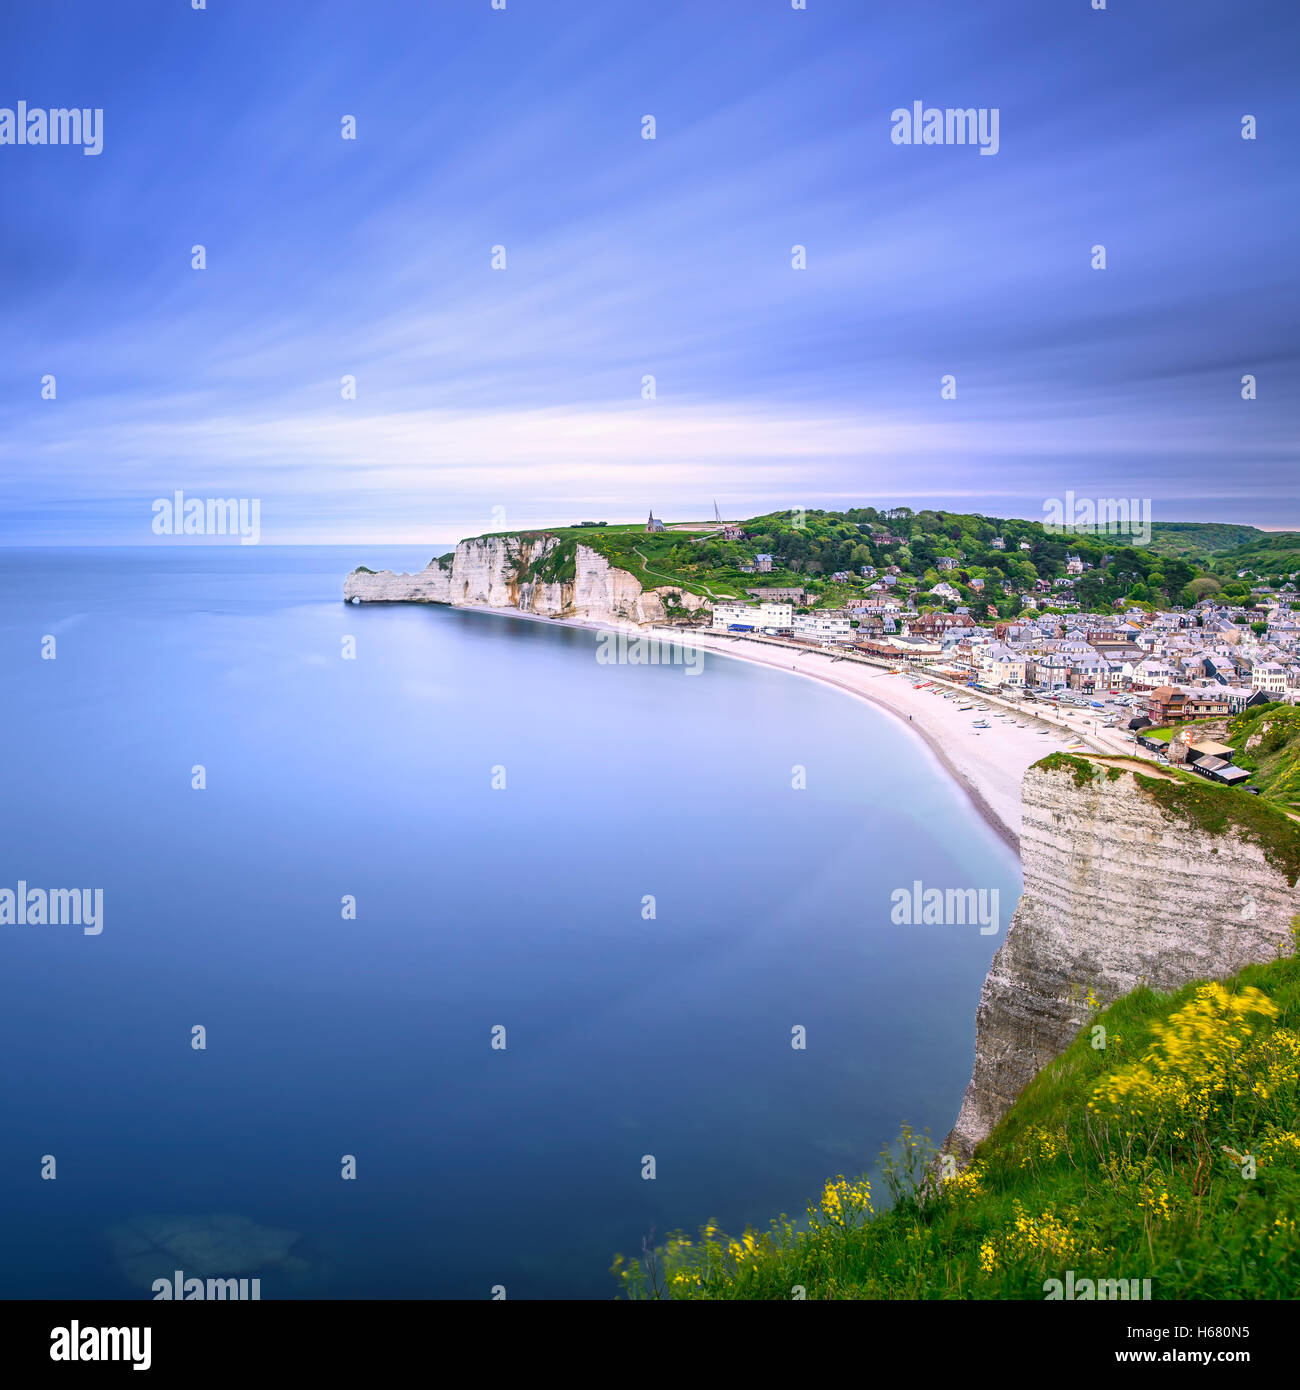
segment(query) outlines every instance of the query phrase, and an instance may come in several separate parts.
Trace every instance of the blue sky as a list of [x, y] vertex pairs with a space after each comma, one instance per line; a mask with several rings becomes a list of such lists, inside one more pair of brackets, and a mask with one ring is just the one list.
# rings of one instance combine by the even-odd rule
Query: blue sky
[[[1118, 0], [1096, 13], [1086, 0], [915, 0], [889, 7], [858, 0], [643, 0], [507, 0], [348, 2], [129, 1], [14, 7], [0, 58], [0, 105], [103, 107], [104, 151], [0, 145], [0, 267], [6, 312], [0, 347], [0, 543], [149, 543], [152, 499], [173, 495], [260, 498], [263, 541], [449, 541], [484, 530], [607, 517], [731, 515], [784, 507], [910, 503], [1040, 517], [1047, 497], [1150, 497], [1155, 517], [1300, 526], [1297, 206], [1300, 8], [1290, 3]], [[913, 103], [999, 109], [999, 151], [891, 143], [891, 111]], [[1258, 400], [1241, 400], [1242, 374], [1257, 375]], [[1258, 118], [1258, 139], [1241, 140], [1242, 115]], [[193, 244], [206, 246], [207, 270], [190, 269]], [[1106, 245], [1107, 269], [1089, 267], [1095, 243]], [[794, 245], [807, 247], [807, 270], [791, 269]], [[940, 399], [943, 375], [956, 377], [956, 400]]]

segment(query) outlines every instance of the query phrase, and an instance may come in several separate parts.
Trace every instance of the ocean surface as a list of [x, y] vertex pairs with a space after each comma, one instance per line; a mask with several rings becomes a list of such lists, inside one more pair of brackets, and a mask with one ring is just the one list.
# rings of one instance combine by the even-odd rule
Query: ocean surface
[[[157, 1277], [172, 1275], [166, 1232], [205, 1231], [215, 1214], [289, 1234], [261, 1271], [262, 1297], [423, 1297], [614, 1297], [613, 1255], [714, 1218], [729, 1232], [803, 1209], [829, 1175], [866, 1172], [904, 1122], [944, 1137], [970, 1072], [978, 990], [1020, 892], [1019, 864], [920, 743], [890, 716], [804, 679], [709, 655], [696, 675], [681, 665], [601, 665], [595, 632], [500, 615], [427, 606], [345, 606], [340, 584], [352, 566], [420, 568], [429, 549], [200, 547], [177, 544], [130, 550], [0, 550], [0, 685], [3, 703], [0, 887], [102, 888], [103, 931], [91, 937], [76, 926], [0, 924], [0, 1297], [149, 1297], [149, 1242], [132, 1257], [119, 1232], [158, 1233]], [[999, 889], [1001, 928], [894, 925], [890, 894], [913, 885]]]

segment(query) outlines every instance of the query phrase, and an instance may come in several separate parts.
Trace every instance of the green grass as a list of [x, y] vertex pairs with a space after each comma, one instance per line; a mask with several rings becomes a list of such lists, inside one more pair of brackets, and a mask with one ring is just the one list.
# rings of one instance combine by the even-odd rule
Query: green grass
[[1071, 772], [1076, 786], [1081, 787], [1093, 781], [1101, 773], [1097, 765], [1079, 756], [1061, 752], [1053, 752], [1037, 762], [1034, 766], [1049, 771], [1066, 769]]
[[[869, 1197], [865, 1179], [834, 1182], [798, 1222], [782, 1215], [766, 1230], [728, 1238], [711, 1223], [695, 1237], [674, 1235], [662, 1246], [613, 1267], [629, 1296], [687, 1299], [1043, 1299], [1050, 1279], [1150, 1279], [1153, 1299], [1294, 1299], [1300, 1278], [1300, 961], [1290, 956], [1240, 971], [1217, 1001], [1198, 998], [1199, 985], [1166, 996], [1142, 988], [1094, 1012], [1071, 1046], [1031, 1082], [964, 1172], [945, 1181], [929, 1143], [908, 1131], [881, 1162], [885, 1194]], [[1171, 1061], [1144, 1066], [1163, 1026], [1174, 1041], [1155, 1048]], [[1274, 1018], [1259, 1012], [1251, 990], [1261, 991]]]
[[[576, 545], [580, 543], [604, 557], [612, 566], [632, 573], [645, 589], [672, 587], [705, 597], [743, 594], [740, 574], [694, 565], [691, 561], [692, 531], [645, 532], [644, 523], [598, 527], [559, 527], [536, 531], [492, 533], [497, 537], [508, 536], [529, 540], [550, 536], [557, 537], [561, 543], [555, 554], [560, 557], [549, 569], [564, 578], [573, 579]], [[545, 567], [538, 565], [536, 575], [532, 570], [522, 578], [537, 577]]]
[[1300, 878], [1300, 825], [1263, 797], [1255, 797], [1238, 788], [1216, 785], [1194, 775], [1180, 772], [1175, 780], [1132, 774], [1139, 789], [1154, 800], [1167, 814], [1190, 822], [1195, 829], [1206, 835], [1216, 837], [1233, 832], [1259, 845], [1267, 861], [1284, 874], [1293, 887]]
[[1183, 556], [1205, 556], [1239, 549], [1265, 537], [1267, 534], [1252, 526], [1226, 523], [1169, 523], [1153, 522], [1150, 549], [1156, 554]]
[[576, 577], [577, 540], [569, 533], [560, 538], [556, 545], [535, 556], [533, 560], [521, 566], [519, 572], [519, 583], [572, 583]]
[[1206, 723], [1211, 721], [1193, 721], [1158, 728], [1146, 727], [1136, 731], [1143, 737], [1168, 744], [1179, 732], [1191, 735], [1189, 742], [1197, 742], [1211, 737], [1206, 730]]
[[[650, 587], [672, 586], [711, 599], [743, 597], [746, 589], [766, 584], [809, 587], [822, 609], [864, 592], [860, 569], [869, 564], [882, 574], [892, 564], [902, 569], [900, 591], [931, 586], [942, 558], [960, 559], [955, 571], [942, 571], [977, 620], [987, 619], [989, 602], [1004, 619], [1022, 608], [1018, 598], [1000, 593], [1004, 579], [1019, 594], [1033, 588], [1036, 581], [1062, 577], [1068, 553], [1079, 552], [1094, 568], [1080, 577], [1068, 600], [1057, 595], [1049, 601], [1051, 612], [1075, 608], [1107, 612], [1132, 589], [1135, 578], [1151, 582], [1141, 608], [1169, 602], [1205, 567], [1218, 544], [1260, 544], [1263, 532], [1184, 526], [1159, 533], [1173, 549], [1194, 551], [1197, 563], [1128, 546], [1121, 538], [1053, 535], [1037, 522], [929, 510], [857, 508], [842, 512], [782, 511], [739, 521], [745, 535], [729, 540], [706, 522], [689, 522], [689, 529], [647, 533], [642, 522], [607, 525], [567, 525], [525, 533], [500, 532], [493, 535], [551, 535], [585, 544]], [[766, 575], [745, 571], [760, 552], [775, 556], [779, 568]], [[841, 571], [851, 574], [852, 582], [832, 582], [828, 576]], [[1006, 551], [991, 548], [995, 533], [1007, 539]], [[986, 581], [983, 593], [966, 586], [973, 577]], [[886, 531], [899, 539], [881, 539]], [[1022, 538], [1030, 549], [1018, 550]]]
[[1254, 772], [1253, 781], [1268, 798], [1292, 804], [1300, 800], [1300, 708], [1284, 704], [1270, 704], [1237, 717], [1229, 726], [1229, 736], [1237, 753], [1235, 763]]

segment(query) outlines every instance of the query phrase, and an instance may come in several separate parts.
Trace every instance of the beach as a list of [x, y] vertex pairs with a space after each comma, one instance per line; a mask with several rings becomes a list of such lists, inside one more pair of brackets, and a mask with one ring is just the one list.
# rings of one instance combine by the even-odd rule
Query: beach
[[[1109, 738], [1074, 733], [1062, 719], [1043, 715], [994, 696], [987, 696], [905, 669], [894, 675], [889, 668], [850, 658], [836, 659], [841, 653], [708, 632], [681, 635], [702, 650], [725, 657], [750, 661], [824, 683], [887, 710], [921, 739], [1007, 844], [1018, 852], [1021, 823], [1021, 782], [1027, 767], [1055, 750], [1090, 747], [1109, 752]], [[986, 705], [988, 712], [959, 710], [966, 704]], [[976, 719], [986, 719], [991, 727], [981, 730], [972, 728]]]

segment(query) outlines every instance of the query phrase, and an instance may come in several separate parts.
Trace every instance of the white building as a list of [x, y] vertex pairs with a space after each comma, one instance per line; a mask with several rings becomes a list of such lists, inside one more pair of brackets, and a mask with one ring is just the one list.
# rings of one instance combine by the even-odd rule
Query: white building
[[852, 639], [853, 631], [849, 617], [843, 614], [818, 614], [796, 615], [793, 619], [794, 636], [810, 640], [827, 641], [848, 641]]
[[993, 643], [977, 653], [972, 652], [972, 660], [978, 660], [979, 679], [985, 684], [1025, 686], [1026, 660], [1023, 654], [1017, 653], [1002, 643]]
[[712, 626], [714, 630], [725, 630], [734, 624], [761, 629], [768, 628], [787, 631], [792, 627], [793, 605], [789, 603], [766, 602], [755, 605], [736, 602], [716, 604], [713, 610]]
[[1253, 689], [1262, 690], [1266, 693], [1281, 695], [1285, 694], [1287, 686], [1286, 671], [1284, 667], [1278, 664], [1267, 663], [1255, 665], [1251, 673], [1251, 681]]
[[1166, 685], [1176, 685], [1180, 678], [1180, 672], [1164, 659], [1152, 656], [1144, 659], [1133, 668], [1132, 679], [1134, 685], [1140, 688], [1153, 689]]

